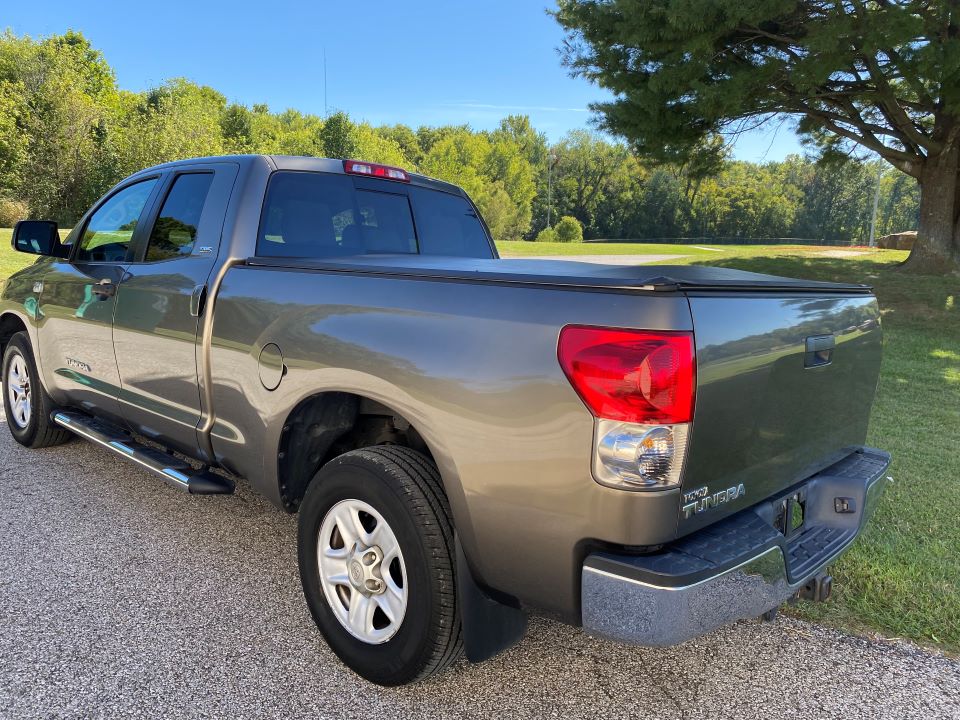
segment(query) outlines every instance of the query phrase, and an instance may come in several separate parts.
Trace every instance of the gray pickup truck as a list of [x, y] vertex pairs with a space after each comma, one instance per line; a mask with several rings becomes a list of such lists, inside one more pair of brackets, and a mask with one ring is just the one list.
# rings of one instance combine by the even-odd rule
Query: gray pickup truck
[[62, 239], [51, 221], [23, 221], [12, 234], [14, 249], [43, 256], [7, 281], [0, 302], [3, 397], [9, 430], [20, 444], [37, 449], [81, 436], [192, 494], [228, 493], [245, 481], [286, 512], [299, 512], [298, 558], [306, 602], [328, 644], [355, 672], [381, 685], [409, 683], [443, 669], [461, 654], [480, 662], [521, 639], [529, 611], [543, 612], [607, 638], [653, 646], [679, 643], [732, 621], [768, 615], [795, 596], [824, 600], [832, 587], [826, 569], [862, 531], [886, 482], [889, 454], [863, 446], [881, 358], [880, 312], [870, 289], [693, 266], [618, 267], [574, 262], [501, 259], [476, 208], [462, 190], [444, 182], [373, 163], [295, 157], [241, 156], [181, 161], [147, 169], [119, 183]]

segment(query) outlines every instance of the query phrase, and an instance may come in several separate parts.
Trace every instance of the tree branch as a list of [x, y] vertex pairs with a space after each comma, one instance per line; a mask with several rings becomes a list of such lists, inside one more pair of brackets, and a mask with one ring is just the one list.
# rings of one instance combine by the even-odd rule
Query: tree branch
[[881, 111], [891, 124], [907, 136], [911, 142], [934, 153], [939, 152], [943, 147], [925, 134], [918, 131], [914, 123], [899, 104], [893, 90], [876, 61], [876, 59], [858, 48], [865, 63], [877, 85], [877, 89], [883, 100], [876, 104]]
[[936, 102], [924, 86], [916, 77], [907, 75], [904, 71], [905, 63], [902, 56], [893, 48], [883, 48], [882, 52], [887, 56], [888, 60], [899, 68], [902, 79], [909, 84], [911, 88], [917, 96], [920, 103], [929, 108], [936, 107]]
[[[915, 178], [920, 179], [920, 162], [921, 158], [906, 152], [887, 147], [872, 136], [861, 135], [853, 131], [838, 125], [832, 120], [821, 118], [824, 127], [830, 131], [872, 150], [882, 157], [895, 167]], [[818, 117], [815, 110], [810, 113]]]

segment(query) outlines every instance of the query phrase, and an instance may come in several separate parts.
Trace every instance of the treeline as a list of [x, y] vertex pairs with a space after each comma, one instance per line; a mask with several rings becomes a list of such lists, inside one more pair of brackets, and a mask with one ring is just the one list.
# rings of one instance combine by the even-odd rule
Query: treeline
[[81, 34], [73, 32], [38, 40], [7, 33], [0, 37], [0, 226], [26, 216], [51, 218], [70, 226], [112, 183], [143, 167], [178, 158], [236, 153], [268, 153], [358, 158], [401, 166], [462, 185], [474, 198], [497, 239], [533, 239], [547, 226], [568, 215], [580, 221], [585, 238], [654, 239], [701, 237], [779, 238], [788, 237], [858, 243], [866, 242], [876, 183], [880, 178], [879, 234], [913, 228], [917, 219], [918, 190], [913, 179], [874, 163], [855, 161], [825, 165], [794, 155], [781, 162], [758, 164], [730, 160], [723, 142], [715, 138], [695, 160], [684, 166], [660, 167], [635, 156], [623, 145], [584, 130], [574, 131], [553, 145], [522, 116], [507, 116], [494, 131], [474, 131], [466, 125], [412, 128], [402, 125], [373, 127], [340, 111], [325, 118], [291, 109], [275, 113], [265, 105], [245, 106], [230, 102], [218, 91], [178, 78], [140, 94], [118, 88], [112, 68]]

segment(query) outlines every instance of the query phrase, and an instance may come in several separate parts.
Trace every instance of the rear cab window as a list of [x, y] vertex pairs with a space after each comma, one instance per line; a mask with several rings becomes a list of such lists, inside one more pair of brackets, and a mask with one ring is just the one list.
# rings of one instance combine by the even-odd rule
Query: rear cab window
[[298, 171], [278, 171], [271, 177], [263, 210], [257, 244], [257, 256], [322, 258], [378, 254], [414, 254], [490, 258], [492, 251], [485, 229], [471, 204], [463, 197], [437, 190], [387, 181], [356, 180], [350, 176]]

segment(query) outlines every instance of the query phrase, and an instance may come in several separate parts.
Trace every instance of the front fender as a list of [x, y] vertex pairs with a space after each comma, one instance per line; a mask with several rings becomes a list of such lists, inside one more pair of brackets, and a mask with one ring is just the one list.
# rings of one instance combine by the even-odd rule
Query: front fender
[[33, 349], [37, 367], [45, 387], [50, 387], [43, 374], [44, 365], [41, 361], [41, 347], [38, 334], [39, 293], [35, 291], [36, 283], [42, 282], [49, 263], [47, 258], [42, 258], [35, 263], [11, 275], [4, 283], [0, 297], [0, 327], [4, 328], [4, 333], [18, 325], [27, 331]]

